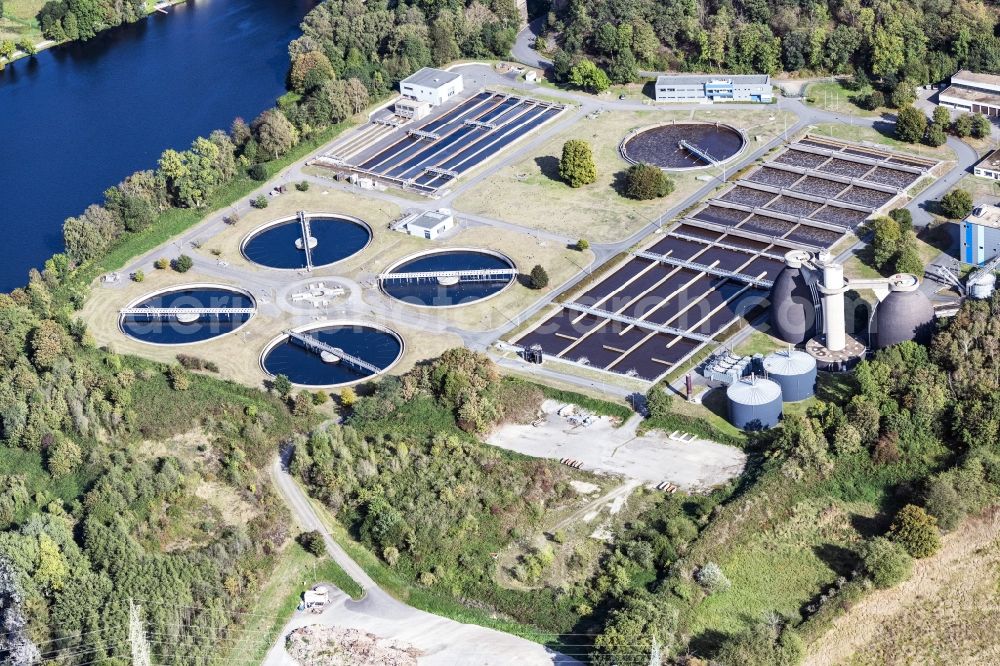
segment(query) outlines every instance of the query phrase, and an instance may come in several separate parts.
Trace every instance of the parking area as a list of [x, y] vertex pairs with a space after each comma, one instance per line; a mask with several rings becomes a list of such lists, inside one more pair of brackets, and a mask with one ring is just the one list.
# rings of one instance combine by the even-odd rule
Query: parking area
[[489, 444], [531, 456], [561, 460], [566, 459], [582, 463], [580, 468], [589, 471], [620, 475], [653, 486], [665, 482], [670, 483], [687, 492], [706, 490], [738, 476], [744, 468], [746, 456], [740, 449], [701, 439], [672, 440], [668, 434], [655, 432], [638, 436], [636, 430], [640, 420], [636, 417], [617, 429], [608, 417], [594, 417], [587, 425], [565, 413], [560, 416], [564, 404], [547, 400], [542, 407], [545, 416], [531, 425], [506, 425], [494, 432], [487, 440]]
[[316, 164], [367, 176], [424, 194], [433, 194], [533, 130], [556, 117], [566, 107], [521, 96], [484, 90], [455, 103], [444, 105], [439, 112], [419, 124], [411, 124], [393, 116], [381, 116], [331, 148]]

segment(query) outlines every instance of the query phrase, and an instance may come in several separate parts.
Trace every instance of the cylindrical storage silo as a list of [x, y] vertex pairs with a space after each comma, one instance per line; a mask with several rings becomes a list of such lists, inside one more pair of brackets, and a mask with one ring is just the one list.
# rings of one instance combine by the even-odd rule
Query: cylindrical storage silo
[[991, 298], [996, 286], [996, 275], [991, 272], [987, 272], [980, 275], [975, 275], [969, 279], [968, 284], [969, 295], [975, 299], [985, 300]]
[[787, 349], [770, 354], [764, 358], [763, 365], [769, 379], [777, 383], [781, 389], [783, 402], [797, 402], [812, 397], [815, 393], [815, 389], [817, 374], [817, 364], [816, 359], [806, 352], [795, 349]]
[[727, 390], [727, 398], [730, 420], [733, 425], [743, 430], [758, 430], [776, 426], [782, 414], [782, 398], [781, 387], [773, 381], [752, 376], [733, 383]]

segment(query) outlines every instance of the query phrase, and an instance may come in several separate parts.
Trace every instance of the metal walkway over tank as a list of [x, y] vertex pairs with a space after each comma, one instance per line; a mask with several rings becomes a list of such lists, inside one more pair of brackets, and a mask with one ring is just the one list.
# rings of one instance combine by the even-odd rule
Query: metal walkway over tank
[[461, 281], [475, 281], [479, 282], [492, 281], [501, 281], [517, 276], [517, 269], [470, 269], [468, 270], [456, 270], [413, 272], [394, 272], [379, 274], [378, 279], [382, 281], [397, 280], [414, 280], [446, 278], [452, 277], [457, 278]]
[[199, 316], [214, 315], [220, 316], [225, 315], [231, 315], [254, 314], [255, 308], [251, 307], [219, 307], [215, 308], [209, 307], [131, 307], [119, 309], [120, 315], [144, 315], [164, 317], [174, 317], [180, 315], [195, 315]]
[[687, 150], [704, 161], [712, 165], [717, 165], [721, 162], [706, 152], [683, 139], [678, 142], [678, 146]]
[[313, 268], [313, 265], [310, 242], [311, 236], [311, 231], [308, 218], [302, 210], [297, 213], [302, 232], [302, 240], [306, 261], [306, 267], [310, 272]]
[[712, 342], [712, 337], [699, 334], [664, 325], [659, 324], [602, 309], [571, 302], [562, 302], [562, 306], [568, 309], [634, 326], [655, 332], [678, 336], [702, 342]]
[[637, 251], [632, 253], [635, 256], [670, 265], [701, 271], [708, 274], [732, 279], [764, 289], [770, 289], [773, 283], [769, 280], [734, 271], [730, 271], [705, 264], [676, 258], [647, 251]]
[[307, 350], [320, 356], [324, 353], [328, 353], [343, 363], [357, 370], [367, 371], [373, 375], [382, 372], [382, 369], [364, 360], [346, 353], [341, 349], [332, 346], [306, 333], [288, 330], [286, 333], [290, 340]]

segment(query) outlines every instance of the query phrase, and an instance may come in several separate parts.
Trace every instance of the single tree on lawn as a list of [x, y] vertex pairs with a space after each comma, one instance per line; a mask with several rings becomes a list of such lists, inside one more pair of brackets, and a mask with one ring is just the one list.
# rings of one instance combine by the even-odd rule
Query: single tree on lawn
[[648, 200], [656, 198], [661, 198], [670, 194], [674, 189], [674, 182], [658, 167], [647, 164], [634, 164], [626, 172], [625, 194], [630, 198], [640, 200]]
[[540, 265], [535, 265], [530, 272], [529, 281], [529, 286], [534, 289], [543, 289], [549, 284], [549, 277], [544, 268]]
[[561, 178], [572, 187], [576, 188], [595, 182], [597, 177], [597, 171], [590, 145], [586, 141], [574, 139], [566, 142], [563, 147], [562, 156], [559, 165], [559, 173]]
[[951, 122], [951, 116], [950, 112], [946, 107], [938, 106], [933, 110], [932, 120], [934, 124], [939, 125], [943, 128], [949, 126]]

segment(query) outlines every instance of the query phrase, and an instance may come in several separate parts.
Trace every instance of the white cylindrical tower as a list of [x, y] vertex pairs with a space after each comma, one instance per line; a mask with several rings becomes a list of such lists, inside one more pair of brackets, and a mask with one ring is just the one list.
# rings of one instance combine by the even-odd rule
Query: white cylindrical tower
[[834, 352], [843, 350], [846, 345], [846, 325], [844, 311], [844, 293], [846, 289], [842, 265], [834, 263], [832, 256], [829, 252], [824, 251], [818, 255], [818, 263], [822, 266], [823, 280], [819, 288], [823, 296], [823, 314], [825, 345], [827, 349]]

